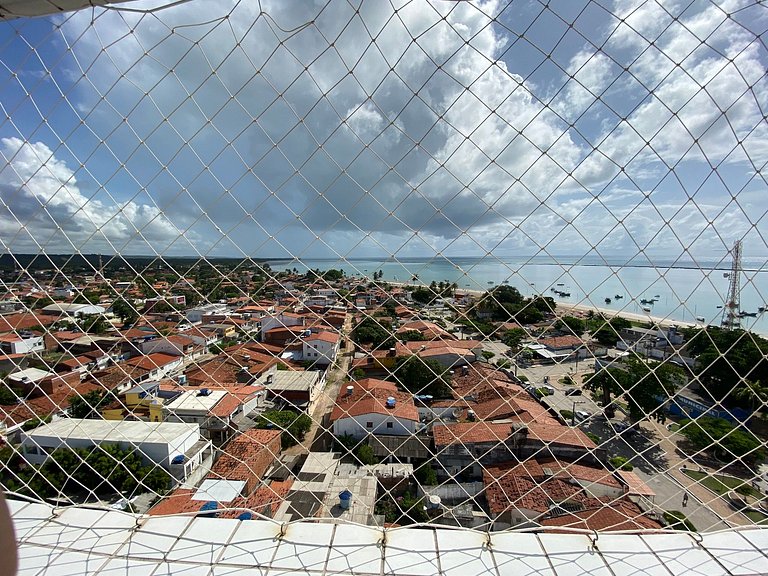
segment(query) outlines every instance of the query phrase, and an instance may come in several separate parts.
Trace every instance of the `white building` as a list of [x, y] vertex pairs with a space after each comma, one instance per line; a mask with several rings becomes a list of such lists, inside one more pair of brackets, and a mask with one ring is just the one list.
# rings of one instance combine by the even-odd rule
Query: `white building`
[[0, 337], [0, 350], [6, 354], [27, 354], [33, 352], [44, 350], [44, 341], [42, 336], [31, 336], [24, 338], [10, 334]]
[[47, 314], [56, 315], [82, 316], [103, 314], [107, 311], [104, 307], [91, 304], [84, 304], [62, 303], [57, 302], [44, 307], [42, 311]]
[[350, 382], [348, 386], [342, 386], [330, 418], [333, 425], [333, 433], [337, 436], [349, 435], [357, 439], [365, 438], [369, 434], [375, 434], [391, 436], [409, 436], [415, 433], [419, 422], [419, 415], [411, 395], [397, 390], [393, 383], [374, 379], [365, 379], [358, 381]]
[[[178, 478], [186, 478], [202, 461], [211, 451], [210, 443], [201, 437], [199, 424], [181, 423], [62, 418], [21, 434], [21, 450], [24, 456], [29, 462], [37, 464], [43, 463], [51, 452], [61, 447], [86, 448], [102, 443], [118, 445], [122, 449], [136, 449], [147, 463], [161, 466], [172, 473]], [[183, 466], [183, 475], [179, 469]]]
[[270, 315], [264, 316], [261, 320], [261, 333], [262, 335], [274, 328], [278, 328], [294, 326], [303, 326], [305, 322], [305, 318], [302, 316], [294, 313], [282, 312], [275, 315]]
[[227, 304], [211, 303], [188, 310], [185, 313], [186, 319], [191, 323], [195, 324], [201, 322], [203, 316], [214, 314], [226, 314], [228, 311]]
[[318, 333], [312, 333], [303, 337], [302, 342], [302, 355], [304, 360], [308, 360], [320, 365], [327, 365], [334, 362], [338, 353], [340, 342], [340, 337], [338, 333], [327, 331], [323, 331]]

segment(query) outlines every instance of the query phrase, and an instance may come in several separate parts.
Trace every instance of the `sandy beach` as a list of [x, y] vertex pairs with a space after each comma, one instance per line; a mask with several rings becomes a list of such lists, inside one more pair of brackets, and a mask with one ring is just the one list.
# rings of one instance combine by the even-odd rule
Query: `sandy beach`
[[[661, 326], [676, 326], [681, 328], [692, 327], [704, 327], [705, 323], [695, 323], [682, 321], [674, 319], [646, 314], [642, 314], [619, 310], [620, 311], [583, 304], [568, 303], [566, 302], [556, 302], [557, 307], [556, 312], [556, 316], [562, 316], [570, 314], [581, 315], [585, 315], [591, 311], [602, 314], [607, 318], [621, 317], [634, 322], [652, 323]], [[399, 282], [387, 281], [388, 284], [401, 287], [418, 287], [429, 288], [428, 285], [415, 282]], [[468, 294], [479, 297], [483, 295], [487, 291], [481, 290], [474, 290], [463, 288], [459, 288], [456, 293], [463, 294]]]

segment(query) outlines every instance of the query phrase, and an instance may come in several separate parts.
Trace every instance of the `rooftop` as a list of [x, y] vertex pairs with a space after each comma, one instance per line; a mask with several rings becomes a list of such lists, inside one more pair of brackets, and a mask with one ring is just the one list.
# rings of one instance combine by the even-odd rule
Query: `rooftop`
[[602, 535], [595, 539], [591, 532], [566, 534], [511, 532], [482, 533], [466, 529], [377, 528], [341, 523], [296, 522], [285, 526], [272, 521], [197, 517], [142, 517], [117, 511], [70, 507], [58, 510], [47, 504], [10, 500], [9, 505], [14, 523], [23, 570], [42, 576], [64, 573], [112, 576], [119, 574], [202, 573], [244, 573], [255, 566], [288, 572], [333, 573], [337, 574], [426, 573], [441, 576], [472, 574], [531, 576], [573, 576], [577, 574], [603, 575], [674, 574], [678, 576], [768, 573], [768, 530], [756, 528], [700, 534], [681, 532]]
[[60, 418], [29, 431], [24, 434], [30, 437], [51, 437], [64, 439], [71, 438], [85, 438], [94, 442], [123, 441], [141, 443], [170, 443], [191, 433], [200, 433], [198, 424], [134, 421], [117, 421], [93, 419]]

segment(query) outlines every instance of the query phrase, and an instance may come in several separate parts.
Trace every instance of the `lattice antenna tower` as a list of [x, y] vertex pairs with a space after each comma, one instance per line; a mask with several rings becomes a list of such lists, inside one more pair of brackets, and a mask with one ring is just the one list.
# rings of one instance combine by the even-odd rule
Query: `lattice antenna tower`
[[732, 266], [730, 272], [724, 273], [724, 277], [729, 278], [729, 283], [728, 296], [724, 307], [721, 325], [728, 330], [732, 330], [740, 327], [740, 290], [741, 260], [742, 240], [736, 240], [731, 251], [732, 257]]

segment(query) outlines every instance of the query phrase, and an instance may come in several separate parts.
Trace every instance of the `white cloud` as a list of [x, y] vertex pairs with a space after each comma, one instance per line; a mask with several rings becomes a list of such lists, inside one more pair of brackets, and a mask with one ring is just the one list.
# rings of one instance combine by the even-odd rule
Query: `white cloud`
[[[495, 20], [503, 6], [496, 2], [370, 2], [355, 11], [347, 2], [314, 3], [274, 1], [255, 2], [209, 1], [202, 15], [198, 3], [183, 4], [149, 17], [115, 11], [82, 12], [62, 21], [62, 31], [92, 85], [81, 81], [68, 95], [102, 145], [73, 137], [67, 144], [72, 155], [94, 174], [111, 165], [122, 178], [94, 177], [107, 183], [91, 197], [69, 166], [40, 142], [3, 141], [10, 162], [1, 175], [5, 191], [19, 190], [8, 207], [24, 213], [23, 226], [36, 238], [53, 238], [61, 225], [76, 247], [94, 241], [129, 244], [141, 229], [164, 251], [177, 237], [204, 253], [226, 230], [242, 253], [281, 243], [296, 253], [305, 253], [307, 237], [321, 250], [324, 242], [339, 253], [363, 237], [368, 245], [386, 250], [457, 249], [476, 251], [499, 242], [561, 246], [601, 242], [615, 249], [653, 240], [659, 229], [659, 211], [682, 206], [665, 193], [666, 166], [690, 164], [710, 172], [707, 161], [761, 165], [768, 157], [768, 131], [760, 110], [767, 96], [750, 87], [764, 75], [766, 49], [724, 13], [744, 5], [738, 0], [700, 7], [674, 2], [617, 2], [613, 10], [624, 22], [607, 18], [604, 27], [617, 26], [601, 52], [584, 42], [564, 42], [554, 57], [566, 71], [543, 65], [536, 79], [523, 78], [525, 43], [548, 45], [550, 32], [533, 26], [523, 40], [507, 35]], [[707, 227], [677, 218], [674, 223], [697, 233]], [[5, 216], [1, 224], [15, 235], [21, 227]], [[80, 70], [68, 61], [72, 79]], [[142, 187], [141, 200], [128, 200]], [[578, 133], [568, 125], [578, 119]], [[418, 241], [406, 241], [418, 230]]]
[[180, 232], [156, 206], [133, 202], [115, 203], [84, 195], [73, 171], [42, 142], [25, 142], [18, 138], [1, 138], [0, 143], [0, 156], [4, 164], [0, 170], [0, 196], [2, 203], [0, 214], [0, 225], [7, 248], [19, 250], [30, 247], [29, 235], [49, 250], [80, 250], [88, 248], [106, 249], [109, 244], [119, 249], [126, 249], [144, 244], [144, 239], [161, 249], [176, 240]]

